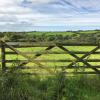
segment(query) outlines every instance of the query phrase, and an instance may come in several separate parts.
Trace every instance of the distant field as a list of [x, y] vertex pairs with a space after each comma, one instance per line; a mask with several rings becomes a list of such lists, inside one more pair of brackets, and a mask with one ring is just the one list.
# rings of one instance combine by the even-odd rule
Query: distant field
[[99, 30], [89, 30], [85, 31], [72, 31], [60, 32], [33, 32], [27, 33], [31, 35], [32, 34], [39, 35], [43, 34], [50, 35], [61, 35], [59, 34], [64, 35], [71, 35], [76, 33], [85, 34], [91, 34], [100, 32]]
[[32, 34], [33, 35], [39, 35], [46, 34], [47, 36], [54, 35], [61, 35], [65, 36], [66, 35], [71, 35], [76, 33], [73, 32], [34, 32], [30, 33], [26, 33], [30, 35]]

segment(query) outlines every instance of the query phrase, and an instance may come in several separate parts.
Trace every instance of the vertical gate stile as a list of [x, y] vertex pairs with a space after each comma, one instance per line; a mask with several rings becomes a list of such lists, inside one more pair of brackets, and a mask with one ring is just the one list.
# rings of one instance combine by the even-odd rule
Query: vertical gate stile
[[2, 69], [3, 73], [6, 69], [6, 62], [5, 58], [6, 60], [5, 53], [5, 45], [2, 41], [1, 44], [1, 55], [2, 63], [1, 61]]

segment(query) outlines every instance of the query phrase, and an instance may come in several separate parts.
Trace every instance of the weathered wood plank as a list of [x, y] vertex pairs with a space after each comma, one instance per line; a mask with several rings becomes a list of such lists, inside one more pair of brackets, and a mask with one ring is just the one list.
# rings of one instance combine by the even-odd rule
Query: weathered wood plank
[[92, 43], [84, 43], [86, 42], [82, 43], [73, 43], [63, 42], [65, 43], [61, 42], [6, 42], [6, 44], [16, 47], [39, 47], [52, 46], [60, 45], [67, 46], [97, 46], [100, 44]]
[[[59, 52], [53, 51], [40, 51], [38, 52], [22, 52], [25, 54], [38, 54], [36, 53], [45, 54], [68, 54], [68, 53], [61, 51], [60, 52], [58, 51]], [[76, 54], [85, 54], [89, 52], [81, 51], [70, 51]], [[18, 54], [15, 52], [7, 51], [4, 53], [13, 55], [14, 54]], [[100, 54], [100, 52], [93, 52], [95, 53], [90, 53], [93, 54]]]
[[[90, 74], [91, 75], [96, 74], [100, 74], [100, 73], [94, 72], [67, 72], [64, 74], [68, 75], [71, 74], [75, 75], [73, 74]], [[35, 73], [20, 73], [23, 75], [42, 75], [51, 76], [56, 74], [54, 73], [55, 74], [42, 73], [37, 72], [39, 73], [33, 72]]]
[[5, 54], [5, 45], [2, 41], [1, 43], [1, 61], [2, 59], [1, 63], [2, 67], [2, 71], [5, 71], [6, 69], [6, 65], [5, 61], [6, 63]]
[[[77, 69], [79, 69], [77, 68], [82, 69], [90, 69], [90, 67], [86, 66], [73, 66], [69, 68], [68, 67], [65, 69], [74, 69], [72, 70]], [[18, 67], [20, 66], [15, 66], [16, 68], [21, 69], [38, 69], [37, 66], [24, 66]], [[58, 66], [56, 67], [48, 66], [48, 68], [53, 69], [60, 69], [66, 66]], [[100, 65], [96, 66], [91, 66], [94, 68], [100, 68]], [[11, 69], [11, 66], [7, 66], [8, 69]]]
[[68, 72], [65, 74], [100, 74], [99, 72]]
[[[67, 60], [57, 60], [53, 59], [51, 60], [34, 60], [32, 61], [41, 62], [74, 62], [76, 60], [65, 59]], [[26, 60], [5, 60], [6, 64], [7, 63], [20, 62], [24, 62], [28, 63], [28, 61]], [[89, 59], [91, 60], [87, 59], [89, 60], [85, 60], [83, 61], [90, 62], [100, 62], [100, 59]], [[79, 60], [78, 60], [77, 62], [83, 62]], [[2, 62], [2, 61], [1, 60], [1, 62]]]

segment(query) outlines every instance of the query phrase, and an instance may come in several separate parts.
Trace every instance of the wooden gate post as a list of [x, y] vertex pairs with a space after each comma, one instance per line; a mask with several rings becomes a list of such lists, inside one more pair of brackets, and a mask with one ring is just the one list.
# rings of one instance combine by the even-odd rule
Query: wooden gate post
[[6, 65], [5, 58], [5, 46], [3, 42], [1, 42], [1, 57], [2, 63], [1, 61], [2, 69], [3, 73], [6, 69]]

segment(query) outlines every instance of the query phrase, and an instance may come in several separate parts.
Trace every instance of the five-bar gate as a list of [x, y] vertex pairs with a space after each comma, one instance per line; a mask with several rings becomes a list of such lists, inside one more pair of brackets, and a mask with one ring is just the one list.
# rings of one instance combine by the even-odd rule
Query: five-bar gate
[[[54, 42], [48, 43], [44, 42], [40, 43], [34, 42], [6, 42], [2, 41], [0, 42], [1, 52], [1, 62], [2, 70], [5, 71], [8, 69], [8, 63], [19, 62], [18, 66], [16, 67], [21, 68], [25, 69], [24, 68], [26, 67], [27, 69], [26, 65], [28, 66], [29, 63], [33, 63], [33, 64], [37, 65], [38, 69], [42, 69], [46, 71], [47, 72], [54, 74], [53, 67], [51, 68], [49, 67], [51, 66], [46, 63], [56, 62], [57, 63], [61, 62], [62, 63], [67, 63], [67, 65], [63, 65], [63, 64], [58, 68], [61, 68], [66, 71], [67, 74], [71, 73], [80, 74], [100, 74], [100, 53], [99, 48], [100, 50], [100, 46], [99, 44], [87, 43], [58, 43], [60, 42], [52, 43]], [[13, 55], [13, 58], [15, 55], [19, 55], [25, 58], [25, 60], [15, 59], [7, 59], [6, 55]], [[52, 56], [52, 59], [36, 59], [44, 55], [48, 55], [48, 54]], [[63, 53], [66, 58], [62, 60], [57, 58], [59, 58], [60, 57], [56, 56], [57, 59], [54, 59], [53, 60], [53, 55], [55, 58], [55, 55], [61, 55], [62, 57]], [[81, 71], [75, 71], [71, 69], [78, 69], [76, 68], [83, 68], [87, 70]], [[39, 50], [34, 52], [34, 51], [35, 50], [33, 49], [37, 47], [42, 48], [45, 50]], [[25, 48], [32, 48], [33, 50], [31, 52], [27, 50], [28, 51], [24, 51]], [[85, 50], [84, 52], [81, 48], [78, 47], [85, 47], [86, 52]], [[68, 56], [68, 55], [74, 58], [75, 59], [71, 59], [67, 58]], [[58, 48], [60, 50], [53, 51], [54, 48]], [[93, 48], [87, 51], [87, 48], [88, 50], [90, 46], [91, 47]], [[92, 55], [94, 56], [92, 58], [88, 58]], [[69, 47], [73, 49], [74, 50], [70, 50]], [[74, 49], [77, 47], [77, 50]], [[72, 70], [70, 72], [69, 69], [70, 69]], [[22, 50], [20, 49], [23, 48]], [[82, 56], [77, 56], [80, 55]], [[45, 46], [45, 49], [44, 48]], [[79, 50], [80, 49], [82, 50]], [[32, 56], [29, 56], [30, 55]]]

